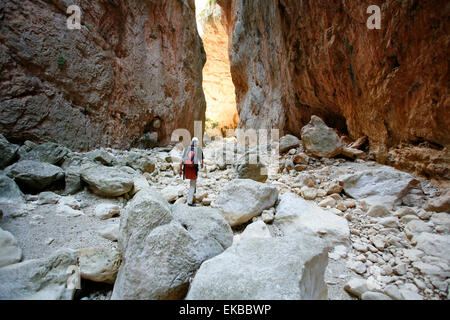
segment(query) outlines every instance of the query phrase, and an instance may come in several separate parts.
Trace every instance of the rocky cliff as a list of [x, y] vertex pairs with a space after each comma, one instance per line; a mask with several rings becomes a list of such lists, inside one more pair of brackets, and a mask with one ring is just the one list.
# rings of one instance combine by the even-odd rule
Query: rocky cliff
[[[177, 128], [193, 129], [193, 120], [204, 120], [205, 102], [202, 86], [202, 69], [205, 62], [205, 56], [195, 21], [194, 0], [162, 1], [117, 0], [75, 1], [54, 0], [36, 1], [19, 1], [14, 0], [0, 2], [0, 131], [9, 139], [18, 143], [28, 139], [38, 142], [47, 141], [56, 141], [77, 150], [84, 150], [99, 146], [126, 148], [138, 145], [143, 134], [157, 131], [159, 143], [164, 143], [168, 141], [173, 130]], [[66, 25], [67, 17], [66, 10], [71, 3], [81, 6], [81, 30], [69, 30]]]
[[[240, 127], [275, 127], [297, 135], [313, 114], [320, 116], [330, 126], [355, 139], [365, 135], [369, 138], [371, 153], [378, 161], [388, 163], [427, 175], [449, 175], [448, 168], [449, 158], [447, 149], [442, 150], [450, 145], [450, 128], [448, 84], [449, 3], [445, 1], [405, 1], [277, 0], [246, 1], [242, 0], [217, 0], [226, 13], [230, 43], [229, 49], [232, 77], [236, 88], [237, 106], [240, 116]], [[402, 143], [425, 146], [426, 153], [437, 153], [438, 163], [429, 157], [419, 156], [423, 151], [412, 152], [398, 160], [399, 152], [388, 154], [389, 149]], [[368, 30], [366, 23], [371, 14], [367, 14], [367, 8], [374, 4], [381, 8], [381, 30]]]

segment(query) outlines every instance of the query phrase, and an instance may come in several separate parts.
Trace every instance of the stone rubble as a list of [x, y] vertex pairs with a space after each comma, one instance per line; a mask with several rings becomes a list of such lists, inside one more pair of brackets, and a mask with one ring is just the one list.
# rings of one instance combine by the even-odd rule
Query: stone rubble
[[[263, 183], [251, 179], [237, 179], [235, 166], [221, 154], [237, 161], [250, 152], [248, 148], [236, 145], [233, 139], [209, 143], [204, 150], [206, 156], [205, 169], [200, 171], [194, 208], [185, 206], [188, 184], [177, 175], [179, 147], [127, 151], [104, 149], [83, 153], [71, 152], [53, 145], [40, 146], [29, 143], [17, 149], [16, 163], [11, 163], [0, 175], [1, 244], [2, 261], [0, 286], [10, 286], [7, 295], [3, 289], [2, 299], [32, 298], [73, 299], [73, 291], [61, 290], [68, 276], [49, 259], [60, 259], [50, 254], [68, 246], [74, 250], [65, 264], [81, 265], [81, 278], [115, 284], [106, 295], [95, 298], [135, 299], [186, 298], [190, 299], [253, 298], [281, 299], [322, 298], [337, 299], [422, 299], [429, 300], [450, 298], [450, 214], [448, 208], [448, 190], [432, 185], [429, 181], [371, 161], [360, 159], [355, 161], [345, 158], [318, 158], [308, 150], [302, 139], [284, 138], [287, 147], [277, 157], [283, 165]], [[287, 269], [282, 276], [295, 282], [310, 283], [306, 276], [320, 280], [313, 289], [291, 288], [289, 283], [273, 278], [293, 252], [300, 253], [290, 261], [299, 266], [312, 257], [320, 257], [320, 267], [310, 274]], [[54, 166], [59, 180], [65, 177], [66, 184], [58, 185], [44, 177], [38, 188], [35, 167]], [[46, 267], [45, 286], [40, 289], [40, 279], [23, 278], [17, 285], [8, 284], [18, 275], [37, 271], [42, 265]], [[311, 251], [296, 245], [294, 239], [299, 237], [322, 244], [325, 250]], [[49, 162], [36, 162], [36, 154], [47, 154]], [[257, 261], [256, 256], [262, 259], [245, 273], [247, 261]], [[32, 195], [23, 181], [34, 181]], [[33, 164], [18, 170], [25, 160]], [[262, 273], [256, 278], [247, 277], [248, 273]], [[266, 290], [275, 286], [282, 288], [273, 292]], [[143, 269], [155, 270], [143, 276]], [[268, 162], [267, 169], [273, 169], [273, 163]], [[305, 166], [300, 172], [295, 165]]]

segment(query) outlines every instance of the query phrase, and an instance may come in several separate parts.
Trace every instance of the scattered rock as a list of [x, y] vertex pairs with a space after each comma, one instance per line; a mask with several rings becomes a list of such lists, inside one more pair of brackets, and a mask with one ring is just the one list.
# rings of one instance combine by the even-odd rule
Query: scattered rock
[[114, 283], [120, 266], [121, 260], [120, 253], [116, 249], [110, 248], [94, 247], [96, 248], [84, 248], [79, 250], [79, 260], [80, 274], [82, 278], [96, 282]]
[[179, 185], [175, 186], [168, 186], [161, 190], [161, 194], [165, 200], [166, 199], [169, 202], [173, 202], [179, 198], [180, 197], [182, 197], [186, 188], [186, 187], [182, 185]]
[[419, 182], [410, 174], [385, 166], [381, 166], [375, 169], [371, 168], [366, 170], [359, 171], [358, 173], [347, 175], [341, 178], [344, 183], [343, 187], [345, 192], [353, 198], [359, 200], [364, 200], [369, 203], [374, 204], [384, 203], [385, 205], [390, 204], [399, 203], [410, 187], [413, 186]]
[[306, 200], [314, 200], [317, 196], [317, 189], [313, 188], [306, 187], [302, 187], [301, 189], [301, 193], [302, 197]]
[[76, 270], [77, 262], [77, 256], [74, 250], [61, 250], [47, 258], [32, 260], [27, 260], [23, 262], [9, 265], [0, 269], [0, 299], [5, 300], [72, 300], [75, 291], [77, 275], [70, 272]]
[[99, 227], [98, 233], [103, 237], [111, 241], [118, 241], [119, 233], [119, 223], [112, 223], [100, 228]]
[[120, 208], [118, 205], [105, 203], [101, 203], [96, 206], [95, 210], [95, 214], [99, 219], [104, 220], [120, 215]]
[[450, 262], [450, 236], [434, 234], [426, 232], [423, 232], [415, 237], [416, 244], [416, 248], [422, 250], [425, 254], [435, 256], [443, 259]]
[[0, 152], [1, 156], [0, 161], [0, 170], [4, 169], [6, 167], [14, 162], [14, 161], [17, 157], [17, 152], [19, 148], [19, 146], [8, 142], [8, 141], [1, 133], [0, 135]]
[[414, 235], [417, 235], [423, 232], [431, 232], [432, 230], [431, 226], [428, 225], [428, 224], [421, 220], [413, 220], [409, 222], [408, 222], [405, 227], [404, 229], [405, 233], [410, 240]]
[[343, 145], [339, 137], [334, 130], [330, 128], [318, 117], [313, 115], [310, 122], [302, 128], [301, 133], [302, 142], [305, 149], [315, 156], [322, 157], [330, 158], [335, 156], [341, 153]]
[[25, 161], [20, 161], [12, 165], [4, 170], [9, 177], [14, 179], [16, 183], [34, 191], [41, 191], [63, 180], [65, 175], [62, 169], [49, 163], [30, 160], [23, 160]]
[[271, 235], [269, 230], [267, 226], [263, 221], [259, 220], [248, 225], [245, 229], [241, 234], [235, 236], [233, 241], [233, 245], [237, 244], [238, 242], [246, 239], [257, 238], [271, 238]]
[[108, 197], [117, 197], [122, 195], [131, 191], [133, 187], [133, 178], [129, 173], [117, 168], [112, 168], [100, 165], [95, 165], [81, 171], [81, 178], [88, 184], [91, 191], [98, 195]]
[[53, 192], [41, 192], [38, 197], [38, 203], [42, 205], [47, 204], [56, 204], [61, 198], [61, 196]]
[[69, 218], [78, 217], [84, 215], [84, 214], [82, 211], [73, 209], [67, 205], [59, 204], [56, 208], [57, 215], [59, 215], [65, 217], [71, 217]]
[[365, 293], [365, 292], [369, 290], [367, 286], [367, 282], [365, 279], [359, 278], [351, 278], [344, 287], [344, 290], [348, 292], [350, 294], [358, 298], [361, 298], [361, 295]]
[[0, 174], [0, 204], [8, 204], [6, 203], [14, 204], [16, 205], [25, 203], [24, 195], [17, 185], [12, 179], [7, 176], [3, 174]]
[[8, 265], [16, 263], [21, 261], [22, 257], [22, 251], [18, 243], [15, 238], [11, 233], [0, 228], [0, 268]]
[[380, 204], [376, 204], [376, 205], [371, 206], [368, 212], [367, 213], [368, 216], [375, 217], [383, 217], [387, 215], [389, 215], [389, 211], [385, 206]]
[[247, 153], [239, 159], [237, 164], [235, 168], [235, 174], [238, 179], [250, 179], [259, 182], [265, 182], [268, 177], [268, 170], [265, 164], [261, 162], [260, 158], [257, 154]]
[[280, 140], [279, 146], [279, 150], [280, 154], [288, 151], [293, 148], [300, 146], [301, 141], [296, 137], [292, 135], [284, 135]]
[[358, 274], [364, 274], [367, 270], [367, 269], [364, 263], [360, 261], [350, 261], [347, 263], [347, 267], [352, 270]]
[[336, 200], [331, 197], [328, 197], [320, 201], [318, 205], [321, 207], [325, 207], [323, 208], [329, 207], [333, 208], [336, 204]]
[[48, 142], [40, 144], [36, 144], [27, 140], [23, 146], [19, 148], [18, 152], [20, 156], [20, 161], [26, 160], [30, 160], [38, 162], [43, 162], [48, 163], [54, 165], [58, 165], [62, 162], [64, 158], [71, 151], [65, 147], [52, 142]]
[[103, 149], [98, 149], [88, 152], [86, 155], [88, 159], [92, 161], [96, 161], [106, 166], [111, 166], [115, 163], [115, 159], [110, 153]]
[[440, 212], [449, 212], [450, 214], [450, 190], [447, 190], [444, 194], [436, 198], [430, 199], [427, 202], [425, 206], [425, 210], [429, 211]]
[[294, 235], [300, 233], [311, 233], [325, 239], [330, 247], [340, 244], [348, 245], [350, 233], [348, 223], [346, 220], [322, 209], [311, 201], [307, 201], [292, 193], [285, 193], [280, 198], [280, 202], [277, 207], [277, 213], [275, 217], [274, 224], [283, 231], [285, 235]]
[[[129, 239], [133, 236], [133, 237], [138, 244], [143, 245], [143, 240], [155, 227], [169, 223], [173, 219], [169, 203], [154, 189], [145, 189], [140, 191], [139, 191], [127, 205], [121, 214], [120, 221], [119, 246], [123, 255], [126, 251]], [[141, 251], [142, 247], [137, 249]]]
[[236, 179], [238, 180], [233, 180], [224, 187], [211, 205], [221, 211], [225, 218], [232, 227], [242, 224], [261, 214], [263, 210], [270, 208], [274, 205], [278, 198], [278, 190], [274, 185], [257, 182], [249, 179]]
[[396, 228], [400, 225], [399, 224], [398, 218], [394, 217], [386, 217], [379, 219], [378, 222], [380, 225], [391, 228]]
[[382, 293], [378, 292], [368, 291], [369, 292], [364, 292], [361, 296], [361, 300], [392, 300], [390, 297]]
[[342, 149], [341, 154], [345, 156], [353, 159], [357, 159], [364, 155], [364, 152], [360, 150], [353, 148], [344, 146]]
[[298, 165], [299, 164], [308, 165], [309, 161], [309, 157], [304, 153], [298, 153], [298, 154], [294, 156], [293, 160], [294, 164]]

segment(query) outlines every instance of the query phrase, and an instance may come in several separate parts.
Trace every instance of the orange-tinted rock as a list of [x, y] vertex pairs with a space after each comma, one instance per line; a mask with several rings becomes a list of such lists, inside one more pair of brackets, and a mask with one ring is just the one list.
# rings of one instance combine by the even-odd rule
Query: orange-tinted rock
[[66, 26], [66, 1], [56, 0], [48, 1], [13, 0], [0, 2], [0, 66], [2, 71], [0, 77], [0, 130], [10, 141], [21, 142], [27, 139], [37, 142], [54, 141], [77, 150], [85, 150], [100, 146], [127, 148], [138, 143], [145, 132], [158, 132], [160, 143], [168, 142], [172, 131], [177, 128], [187, 128], [193, 131], [193, 120], [204, 120], [205, 102], [201, 85], [201, 73], [205, 57], [195, 21], [195, 8], [193, 0], [175, 1], [164, 0], [152, 1], [131, 0], [127, 1], [82, 1], [81, 30], [69, 30]]
[[[232, 75], [235, 86], [241, 127], [275, 127], [297, 135], [314, 114], [319, 116], [330, 126], [355, 139], [365, 135], [369, 138], [371, 152], [379, 162], [387, 162], [389, 148], [397, 146], [400, 142], [411, 143], [427, 141], [443, 146], [450, 146], [450, 116], [448, 88], [448, 45], [450, 38], [448, 31], [448, 2], [443, 0], [395, 1], [286, 0], [275, 1], [269, 0], [248, 1], [236, 0], [218, 0], [226, 13], [231, 41], [229, 49]], [[381, 8], [381, 30], [369, 30], [366, 25], [368, 19], [367, 8], [374, 4]]]
[[225, 19], [223, 12], [219, 6], [215, 5], [211, 7], [201, 7], [197, 8], [197, 23], [199, 26], [199, 32], [202, 39], [207, 58], [206, 64], [203, 69], [203, 88], [205, 95], [207, 106], [206, 112], [207, 128], [218, 126], [212, 130], [207, 130], [212, 133], [236, 128], [239, 120], [236, 107], [235, 91], [230, 72], [230, 65], [228, 51], [228, 37]]

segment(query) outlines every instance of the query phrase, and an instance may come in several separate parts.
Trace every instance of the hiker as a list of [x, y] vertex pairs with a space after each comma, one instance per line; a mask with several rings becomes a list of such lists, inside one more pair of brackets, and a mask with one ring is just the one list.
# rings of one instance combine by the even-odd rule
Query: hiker
[[203, 160], [204, 158], [202, 149], [198, 146], [199, 142], [198, 138], [194, 137], [192, 140], [191, 145], [187, 147], [184, 151], [181, 164], [180, 165], [180, 176], [183, 175], [183, 179], [190, 179], [190, 186], [187, 204], [192, 207], [194, 200], [194, 195], [196, 191], [196, 182], [198, 175], [199, 168], [199, 164], [201, 164], [201, 168], [203, 168], [204, 164]]

